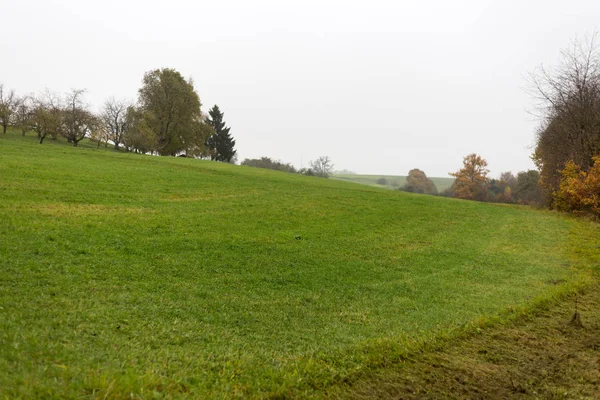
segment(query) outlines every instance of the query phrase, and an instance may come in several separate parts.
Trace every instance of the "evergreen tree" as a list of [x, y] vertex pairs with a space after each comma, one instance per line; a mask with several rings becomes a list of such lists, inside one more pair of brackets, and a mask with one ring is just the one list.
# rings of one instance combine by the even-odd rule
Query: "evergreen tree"
[[230, 128], [225, 126], [226, 125], [223, 119], [224, 113], [222, 113], [216, 104], [212, 109], [209, 110], [209, 117], [206, 118], [206, 123], [213, 127], [215, 133], [207, 139], [207, 146], [212, 160], [217, 161], [231, 162], [236, 153], [235, 147], [235, 141], [231, 135], [229, 134]]

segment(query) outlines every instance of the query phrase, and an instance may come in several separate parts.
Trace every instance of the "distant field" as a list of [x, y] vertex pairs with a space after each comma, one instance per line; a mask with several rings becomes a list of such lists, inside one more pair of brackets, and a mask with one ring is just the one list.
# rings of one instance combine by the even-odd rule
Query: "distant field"
[[[330, 177], [334, 179], [363, 184], [372, 186], [383, 187], [391, 189], [397, 189], [405, 185], [406, 180], [406, 176], [384, 175], [370, 175], [348, 174], [337, 174]], [[451, 186], [454, 180], [453, 178], [439, 177], [429, 177], [434, 183], [439, 192], [443, 191]], [[381, 179], [385, 179], [386, 183], [382, 185], [376, 182]]]
[[11, 133], [0, 137], [0, 398], [198, 398], [319, 396], [335, 382], [350, 382], [362, 372], [387, 365], [426, 341], [532, 304], [586, 278], [590, 268], [598, 264], [599, 226], [553, 213], [514, 206], [486, 204], [383, 190], [340, 181], [191, 159], [135, 155], [83, 146], [78, 149], [53, 140], [38, 146], [34, 138]]

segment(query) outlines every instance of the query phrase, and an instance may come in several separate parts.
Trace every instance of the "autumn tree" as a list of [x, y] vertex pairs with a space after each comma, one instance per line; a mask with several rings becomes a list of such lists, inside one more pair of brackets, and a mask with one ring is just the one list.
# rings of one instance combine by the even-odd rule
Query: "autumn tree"
[[322, 156], [315, 160], [310, 162], [311, 170], [313, 175], [327, 178], [332, 171], [334, 166], [328, 156]]
[[106, 135], [106, 139], [113, 142], [115, 150], [119, 148], [119, 145], [123, 143], [125, 133], [127, 129], [127, 111], [130, 104], [124, 101], [115, 99], [113, 96], [104, 103], [100, 116], [103, 128], [102, 132]]
[[538, 132], [536, 146], [533, 157], [537, 167], [541, 172], [541, 182], [547, 198], [551, 199], [553, 193], [559, 189], [562, 176], [559, 172], [564, 169], [568, 161], [572, 161], [586, 172], [593, 166], [593, 156], [600, 154], [600, 55], [597, 49], [594, 36], [586, 40], [573, 42], [571, 47], [561, 51], [561, 62], [553, 69], [540, 68], [532, 74], [531, 81], [533, 94], [539, 102], [538, 107], [543, 122]]
[[600, 217], [600, 157], [593, 157], [594, 164], [588, 171], [584, 171], [582, 168], [572, 161], [568, 161], [565, 167], [561, 172], [561, 181], [559, 190], [554, 193], [555, 206], [560, 210], [578, 213], [588, 213]]
[[456, 172], [448, 174], [456, 178], [451, 188], [457, 197], [464, 199], [484, 201], [486, 196], [488, 181], [487, 175], [490, 172], [487, 168], [487, 161], [477, 154], [473, 153], [464, 157], [463, 162], [463, 168]]
[[412, 169], [407, 176], [405, 186], [404, 184], [403, 190], [410, 192], [424, 194], [437, 194], [437, 189], [435, 185], [431, 179], [429, 179], [423, 171], [419, 169]]
[[15, 111], [17, 104], [17, 97], [14, 90], [6, 90], [3, 84], [0, 84], [0, 124], [3, 129], [3, 133], [6, 133], [8, 126], [11, 125], [13, 115]]
[[223, 120], [224, 114], [216, 104], [214, 107], [209, 110], [209, 115], [205, 120], [207, 124], [213, 128], [214, 134], [208, 137], [207, 142], [208, 151], [210, 156], [213, 161], [217, 161], [230, 162], [236, 154], [235, 145], [235, 141], [230, 134], [230, 129]]
[[161, 155], [175, 155], [191, 147], [192, 143], [197, 147], [202, 146], [206, 138], [201, 143], [197, 143], [199, 130], [198, 125], [202, 120], [200, 99], [194, 88], [192, 80], [186, 81], [179, 72], [173, 69], [165, 68], [147, 72], [144, 76], [142, 86], [139, 90], [139, 100], [140, 110], [145, 121], [145, 126], [154, 134], [157, 150]]

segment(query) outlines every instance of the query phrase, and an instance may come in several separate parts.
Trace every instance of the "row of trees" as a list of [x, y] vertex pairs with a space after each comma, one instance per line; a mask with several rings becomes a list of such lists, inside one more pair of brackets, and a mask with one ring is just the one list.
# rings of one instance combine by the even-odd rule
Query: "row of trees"
[[487, 160], [476, 154], [469, 154], [463, 158], [463, 167], [457, 172], [450, 173], [455, 179], [453, 185], [441, 194], [445, 196], [477, 201], [511, 203], [534, 205], [538, 206], [544, 203], [540, 183], [540, 175], [537, 170], [520, 171], [516, 176], [509, 172], [501, 173], [499, 179], [493, 179], [488, 176], [489, 172]]
[[[449, 174], [456, 179], [451, 188], [441, 193], [443, 195], [473, 200], [543, 205], [569, 212], [590, 214], [600, 217], [600, 53], [596, 45], [597, 34], [583, 41], [575, 40], [570, 47], [561, 52], [562, 57], [557, 67], [549, 70], [542, 66], [530, 76], [531, 92], [538, 101], [538, 111], [542, 122], [537, 134], [535, 148], [532, 158], [538, 169], [520, 172], [515, 176], [509, 172], [502, 173], [499, 179], [490, 179], [488, 175], [487, 162], [478, 154], [470, 154], [463, 159], [463, 169]], [[415, 171], [418, 192], [427, 194], [425, 175]], [[407, 184], [406, 190], [414, 184]]]
[[563, 50], [560, 64], [556, 68], [549, 70], [541, 67], [531, 75], [531, 84], [533, 95], [539, 100], [538, 109], [542, 122], [538, 132], [533, 159], [542, 174], [540, 180], [545, 201], [549, 206], [566, 211], [590, 213], [600, 217], [600, 146], [600, 54], [596, 45], [596, 35], [582, 41], [575, 40], [570, 48]]
[[179, 155], [207, 158], [217, 161], [231, 162], [236, 156], [235, 143], [223, 119], [224, 115], [216, 104], [205, 116], [201, 110], [201, 103], [192, 80], [185, 80], [177, 70], [165, 68], [147, 72], [144, 76], [136, 104], [123, 100], [112, 98], [106, 101], [98, 114], [93, 113], [85, 100], [85, 90], [73, 90], [62, 97], [47, 90], [39, 95], [17, 96], [14, 90], [7, 91], [0, 83], [0, 122], [5, 134], [9, 125], [21, 131], [24, 136], [29, 131], [35, 131], [41, 145], [47, 137], [54, 139], [62, 136], [75, 146], [86, 137], [106, 146], [111, 142], [115, 149], [123, 148], [128, 151], [174, 156]]

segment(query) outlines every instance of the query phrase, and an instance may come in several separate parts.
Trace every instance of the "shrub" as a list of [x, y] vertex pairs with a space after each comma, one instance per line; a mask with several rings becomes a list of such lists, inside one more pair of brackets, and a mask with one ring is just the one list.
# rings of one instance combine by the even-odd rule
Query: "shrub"
[[600, 218], [600, 156], [593, 157], [594, 164], [587, 173], [579, 166], [572, 161], [568, 161], [561, 173], [561, 178], [559, 190], [553, 193], [555, 207], [560, 210], [577, 213], [590, 213]]

